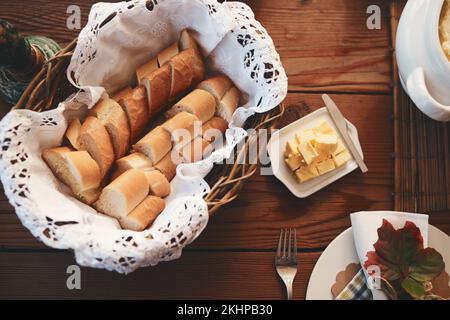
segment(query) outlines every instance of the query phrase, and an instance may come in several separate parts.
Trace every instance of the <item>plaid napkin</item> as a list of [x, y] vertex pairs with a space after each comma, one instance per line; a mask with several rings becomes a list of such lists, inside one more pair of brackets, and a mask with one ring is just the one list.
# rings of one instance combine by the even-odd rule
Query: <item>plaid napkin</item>
[[338, 300], [373, 300], [373, 296], [371, 291], [368, 287], [366, 281], [365, 275], [363, 269], [361, 268], [351, 281], [347, 285], [344, 289], [335, 299]]

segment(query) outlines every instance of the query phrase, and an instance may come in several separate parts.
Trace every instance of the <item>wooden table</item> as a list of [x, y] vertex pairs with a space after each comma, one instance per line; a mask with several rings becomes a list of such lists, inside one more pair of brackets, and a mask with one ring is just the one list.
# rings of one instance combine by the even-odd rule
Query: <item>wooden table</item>
[[[21, 225], [4, 195], [0, 194], [0, 298], [199, 298], [284, 299], [284, 288], [275, 273], [273, 262], [275, 248], [281, 227], [296, 227], [298, 231], [299, 249], [299, 271], [294, 284], [294, 298], [304, 298], [311, 271], [323, 250], [337, 235], [350, 226], [349, 213], [364, 210], [393, 210], [392, 196], [394, 180], [393, 164], [392, 73], [388, 0], [321, 0], [305, 1], [283, 0], [256, 0], [247, 2], [273, 38], [289, 77], [289, 92], [286, 105], [304, 101], [313, 109], [323, 106], [320, 95], [323, 91], [331, 94], [347, 118], [358, 127], [361, 141], [370, 173], [363, 175], [356, 171], [305, 200], [296, 199], [275, 177], [256, 174], [246, 185], [239, 198], [212, 218], [207, 228], [195, 243], [186, 249], [179, 260], [140, 270], [126, 276], [100, 270], [82, 268], [82, 290], [70, 290], [66, 288], [66, 267], [75, 263], [72, 252], [52, 250], [40, 243]], [[92, 0], [66, 0], [58, 1], [37, 0], [33, 1], [0, 1], [0, 17], [9, 20], [26, 33], [47, 35], [63, 44], [75, 38], [77, 32], [66, 29], [66, 9], [70, 5], [78, 3], [85, 23]], [[382, 8], [382, 30], [368, 30], [366, 26], [366, 8], [374, 3]], [[431, 215], [431, 223], [450, 234], [450, 215], [443, 213]]]

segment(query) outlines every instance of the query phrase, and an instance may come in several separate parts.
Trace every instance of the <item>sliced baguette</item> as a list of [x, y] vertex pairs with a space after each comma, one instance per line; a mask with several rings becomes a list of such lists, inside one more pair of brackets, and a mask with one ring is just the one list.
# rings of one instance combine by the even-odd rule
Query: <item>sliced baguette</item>
[[200, 161], [209, 155], [213, 152], [211, 144], [206, 140], [201, 137], [197, 137], [192, 141], [188, 144], [181, 148], [179, 153], [181, 158], [184, 163], [192, 163]]
[[122, 228], [135, 231], [142, 231], [152, 224], [158, 216], [165, 208], [165, 201], [159, 197], [153, 196], [148, 196], [131, 212], [126, 216], [121, 218], [119, 221], [122, 227]]
[[187, 29], [184, 29], [181, 34], [179, 41], [179, 47], [181, 51], [189, 49], [193, 49], [194, 50], [200, 54], [200, 49], [196, 41]]
[[159, 67], [160, 67], [167, 63], [175, 56], [179, 53], [178, 44], [179, 43], [174, 43], [159, 53], [157, 56], [158, 63]]
[[186, 50], [177, 55], [170, 60], [171, 76], [171, 84], [170, 99], [174, 98], [178, 96], [188, 90], [191, 85], [194, 74], [193, 73], [192, 65], [195, 58], [195, 52], [192, 50]]
[[102, 178], [107, 174], [113, 163], [115, 158], [111, 139], [104, 125], [96, 117], [88, 116], [81, 127], [80, 134], [81, 149], [86, 150], [97, 163], [99, 165]]
[[97, 194], [92, 190], [98, 190], [101, 183], [101, 176], [99, 166], [86, 151], [73, 151], [69, 148], [65, 147], [57, 147], [59, 148], [48, 149], [43, 151], [42, 156], [43, 159], [57, 178], [69, 187], [77, 198], [88, 204], [93, 203], [96, 199]]
[[201, 122], [198, 117], [190, 113], [184, 111], [179, 113], [174, 116], [161, 125], [170, 135], [171, 138], [175, 145], [183, 145], [191, 141], [197, 136], [201, 134]]
[[172, 143], [170, 134], [164, 129], [160, 125], [151, 131], [134, 145], [133, 149], [143, 154], [148, 157], [150, 162], [154, 164], [161, 160], [172, 148]]
[[168, 180], [160, 171], [156, 170], [151, 170], [149, 171], [145, 171], [145, 174], [150, 185], [149, 190], [151, 195], [154, 195], [163, 198], [169, 195], [171, 191], [171, 187], [169, 182]]
[[233, 115], [239, 104], [240, 94], [240, 92], [236, 87], [232, 86], [228, 91], [221, 100], [217, 108], [216, 115], [223, 118], [224, 119], [229, 122], [231, 122], [232, 118]]
[[202, 126], [202, 138], [211, 143], [221, 138], [228, 128], [228, 122], [222, 118], [218, 117], [214, 117]]
[[177, 114], [184, 111], [190, 113], [194, 115], [201, 121], [205, 123], [213, 117], [216, 112], [216, 101], [214, 97], [208, 92], [200, 89], [196, 89], [176, 103], [167, 113], [168, 117], [173, 117]]
[[130, 140], [132, 144], [139, 139], [143, 132], [146, 126], [150, 120], [146, 90], [143, 86], [139, 86], [133, 90], [131, 95], [126, 98], [119, 101], [120, 106], [122, 107], [125, 112], [128, 119], [129, 126], [130, 130]]
[[193, 50], [194, 54], [193, 59], [190, 63], [193, 71], [193, 75], [192, 84], [196, 85], [202, 81], [205, 77], [205, 67], [201, 50], [196, 41], [192, 36], [188, 30], [183, 30], [179, 42], [179, 46], [181, 51]]
[[146, 63], [139, 67], [136, 71], [136, 84], [138, 85], [142, 85], [142, 80], [153, 72], [157, 70], [159, 68], [158, 61], [157, 57], [150, 59], [147, 63]]
[[144, 169], [148, 170], [152, 169], [153, 165], [151, 161], [147, 156], [142, 153], [138, 152], [134, 152], [116, 161], [116, 164], [114, 172], [111, 179], [114, 179], [126, 171], [130, 169]]
[[154, 117], [156, 115], [165, 107], [168, 102], [170, 94], [171, 84], [171, 71], [170, 66], [171, 65], [167, 64], [155, 71], [149, 75], [143, 78], [142, 83], [146, 89], [149, 109], [150, 117]]
[[95, 204], [97, 210], [105, 214], [119, 219], [126, 216], [141, 202], [146, 198], [149, 192], [149, 184], [145, 174], [142, 170], [136, 169], [131, 169], [119, 176], [103, 189], [99, 199]]
[[75, 150], [79, 150], [80, 148], [80, 136], [81, 124], [80, 120], [77, 118], [73, 120], [72, 121], [66, 131], [65, 136], [71, 145]]
[[166, 177], [168, 181], [172, 181], [176, 174], [176, 169], [177, 165], [175, 163], [172, 159], [172, 152], [169, 152], [164, 158], [157, 163], [154, 167], [159, 171]]
[[232, 84], [231, 80], [227, 77], [223, 75], [222, 76], [218, 76], [210, 78], [201, 82], [198, 86], [197, 88], [202, 89], [211, 93], [215, 98], [218, 105], [220, 101], [221, 101], [227, 91], [231, 88]]
[[125, 98], [131, 94], [133, 90], [130, 86], [128, 86], [114, 94], [112, 97], [113, 100], [118, 101]]
[[105, 99], [97, 103], [89, 113], [90, 116], [97, 117], [103, 125], [104, 125], [110, 136], [116, 159], [122, 157], [128, 150], [130, 143], [130, 130], [127, 115], [119, 104], [115, 101], [111, 99]]
[[97, 189], [93, 189], [81, 192], [75, 195], [81, 201], [86, 204], [91, 205], [97, 201], [98, 200], [102, 190], [100, 189], [102, 188], [95, 188]]

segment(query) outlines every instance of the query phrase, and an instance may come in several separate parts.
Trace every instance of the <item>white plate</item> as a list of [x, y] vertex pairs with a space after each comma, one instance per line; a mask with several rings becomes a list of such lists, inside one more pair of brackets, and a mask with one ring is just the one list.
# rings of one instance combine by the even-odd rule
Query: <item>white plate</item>
[[[303, 183], [299, 183], [285, 163], [284, 152], [285, 146], [287, 142], [295, 137], [295, 133], [302, 130], [310, 129], [316, 127], [325, 121], [339, 134], [334, 122], [325, 107], [324, 107], [296, 121], [274, 133], [269, 142], [267, 148], [271, 162], [272, 170], [275, 176], [286, 185], [287, 188], [296, 196], [300, 198], [305, 198], [316, 192], [358, 168], [356, 161], [352, 159], [343, 166], [332, 171]], [[348, 132], [359, 153], [363, 157], [362, 149], [358, 137], [358, 133], [356, 127], [347, 120], [347, 126]]]
[[[331, 291], [331, 287], [336, 281], [336, 276], [339, 272], [344, 270], [349, 263], [359, 263], [354, 243], [352, 228], [350, 227], [333, 240], [321, 255], [316, 264], [311, 275], [308, 286], [306, 296], [306, 300], [332, 300], [333, 298]], [[450, 237], [440, 230], [429, 224], [429, 233], [428, 237], [429, 247], [435, 248], [443, 257], [446, 267], [447, 273], [450, 273], [450, 247]]]

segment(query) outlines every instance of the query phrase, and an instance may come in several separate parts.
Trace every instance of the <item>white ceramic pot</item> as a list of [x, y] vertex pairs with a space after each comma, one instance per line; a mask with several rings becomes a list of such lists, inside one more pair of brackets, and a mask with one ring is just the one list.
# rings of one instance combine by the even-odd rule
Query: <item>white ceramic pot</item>
[[433, 119], [440, 121], [450, 121], [450, 62], [447, 58], [441, 45], [439, 35], [439, 27], [440, 15], [444, 0], [409, 0], [402, 14], [398, 28], [396, 41], [397, 61], [399, 68], [400, 77], [403, 87], [420, 110]]

